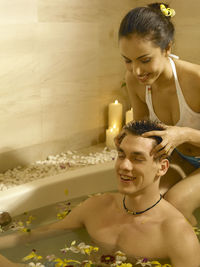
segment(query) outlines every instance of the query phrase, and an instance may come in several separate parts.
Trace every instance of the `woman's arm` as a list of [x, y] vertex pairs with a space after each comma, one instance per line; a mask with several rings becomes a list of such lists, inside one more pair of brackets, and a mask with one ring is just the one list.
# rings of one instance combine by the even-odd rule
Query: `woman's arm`
[[193, 129], [188, 127], [182, 127], [181, 131], [182, 133], [182, 143], [183, 143], [187, 142], [196, 146], [200, 147], [200, 130]]

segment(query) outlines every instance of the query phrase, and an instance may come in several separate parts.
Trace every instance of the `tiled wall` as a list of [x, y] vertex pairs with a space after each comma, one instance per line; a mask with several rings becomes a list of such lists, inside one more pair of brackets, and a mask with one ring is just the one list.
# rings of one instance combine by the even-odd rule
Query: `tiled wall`
[[[15, 0], [10, 1], [0, 0], [0, 7], [0, 139], [0, 170], [32, 162], [38, 159], [43, 159], [49, 154], [55, 154], [68, 149], [77, 149], [104, 141], [104, 133], [107, 126], [107, 104], [118, 98], [127, 110], [129, 106], [126, 94], [120, 87], [125, 71], [124, 65], [119, 53], [117, 41], [117, 33], [120, 21], [124, 14], [133, 7], [147, 3], [151, 3], [153, 1], [129, 0]], [[200, 39], [199, 24], [199, 11], [200, 5], [198, 0], [192, 0], [184, 2], [180, 0], [171, 0], [171, 5], [178, 11], [175, 20], [177, 28], [175, 52], [185, 59], [200, 63], [199, 43]]]

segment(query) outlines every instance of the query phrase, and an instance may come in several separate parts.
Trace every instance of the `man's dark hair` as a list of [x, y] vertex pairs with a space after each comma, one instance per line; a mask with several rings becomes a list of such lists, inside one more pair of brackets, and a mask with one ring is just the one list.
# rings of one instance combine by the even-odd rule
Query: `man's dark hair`
[[[124, 138], [129, 133], [137, 136], [141, 136], [143, 134], [147, 132], [154, 131], [163, 131], [165, 128], [160, 124], [154, 121], [148, 120], [142, 120], [138, 121], [132, 121], [125, 125], [122, 130], [119, 134], [120, 135], [116, 136], [115, 141], [116, 146], [119, 146]], [[153, 139], [156, 141], [156, 144], [160, 144], [162, 142], [162, 138], [159, 136], [150, 136], [152, 137], [147, 137]]]
[[[147, 132], [154, 131], [163, 131], [164, 129], [161, 125], [153, 121], [147, 120], [142, 120], [140, 121], [133, 121], [129, 123], [124, 126], [124, 129], [130, 132], [135, 135], [141, 135]], [[159, 136], [152, 136], [151, 138], [155, 139], [157, 143], [158, 144], [162, 142], [162, 138]]]

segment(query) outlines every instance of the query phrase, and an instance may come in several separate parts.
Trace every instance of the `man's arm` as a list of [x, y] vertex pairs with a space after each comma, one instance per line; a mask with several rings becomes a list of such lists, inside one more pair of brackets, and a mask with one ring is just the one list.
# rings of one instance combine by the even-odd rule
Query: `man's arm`
[[176, 221], [173, 225], [171, 224], [167, 231], [168, 233], [166, 240], [167, 249], [169, 257], [171, 261], [173, 267], [200, 267], [200, 244], [196, 235], [194, 231], [187, 221], [182, 221]]
[[82, 203], [78, 206], [73, 209], [64, 219], [51, 224], [42, 226], [32, 230], [31, 231], [30, 233], [16, 233], [7, 235], [0, 237], [0, 250], [5, 248], [9, 248], [14, 247], [20, 244], [24, 244], [28, 242], [32, 242], [45, 238], [56, 236], [65, 233], [68, 231], [80, 228], [84, 226], [84, 212], [86, 208], [87, 210], [87, 199], [86, 201]]

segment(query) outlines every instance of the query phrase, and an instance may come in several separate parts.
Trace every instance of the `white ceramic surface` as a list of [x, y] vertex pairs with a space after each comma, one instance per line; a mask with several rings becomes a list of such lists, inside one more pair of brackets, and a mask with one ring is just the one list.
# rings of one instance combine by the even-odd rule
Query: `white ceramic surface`
[[[4, 210], [9, 212], [11, 216], [15, 216], [20, 214], [26, 211], [28, 211], [58, 202], [90, 194], [112, 190], [116, 189], [116, 183], [114, 167], [114, 162], [110, 162], [102, 164], [80, 168], [76, 170], [72, 170], [64, 173], [41, 179], [28, 183], [18, 186], [12, 188], [5, 191], [0, 192], [0, 210]], [[66, 189], [69, 192], [66, 195]]]

